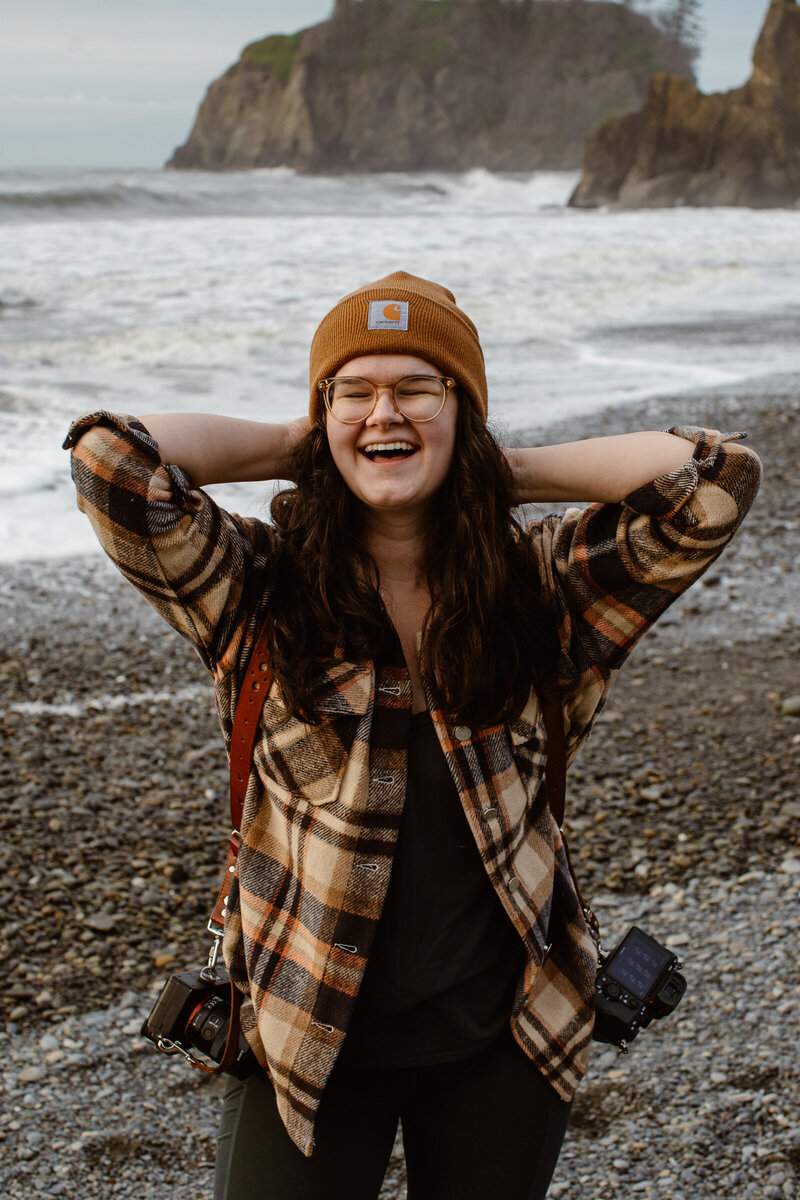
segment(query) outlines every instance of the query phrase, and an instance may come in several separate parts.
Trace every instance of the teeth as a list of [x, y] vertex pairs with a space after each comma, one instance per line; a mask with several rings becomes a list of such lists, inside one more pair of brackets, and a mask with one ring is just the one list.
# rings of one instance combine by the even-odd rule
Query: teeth
[[398, 450], [402, 451], [413, 450], [416, 448], [408, 443], [400, 441], [388, 443], [371, 443], [361, 448], [366, 453], [373, 453], [379, 451], [387, 451]]

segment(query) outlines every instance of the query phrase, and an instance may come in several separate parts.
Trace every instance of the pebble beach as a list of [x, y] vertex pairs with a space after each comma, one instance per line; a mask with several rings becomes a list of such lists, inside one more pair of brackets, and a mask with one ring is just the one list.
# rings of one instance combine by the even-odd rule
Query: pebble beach
[[[798, 929], [800, 925], [800, 770], [800, 515], [800, 392], [795, 375], [608, 410], [574, 424], [532, 430], [529, 440], [556, 440], [685, 422], [747, 431], [766, 468], [762, 491], [735, 542], [713, 569], [667, 613], [634, 653], [569, 780], [566, 826], [576, 870], [610, 944], [635, 922], [681, 953], [689, 988], [676, 1014], [643, 1032], [626, 1057], [596, 1045], [549, 1195], [570, 1200], [613, 1200], [627, 1192], [655, 1200], [795, 1200], [800, 1194], [800, 1090]], [[98, 555], [0, 565], [0, 778], [5, 914], [0, 940], [8, 977], [0, 1040], [0, 1186], [7, 1200], [133, 1198], [192, 1200], [210, 1199], [221, 1084], [157, 1054], [138, 1032], [167, 973], [205, 960], [204, 925], [216, 892], [227, 828], [227, 768], [207, 675], [194, 653]], [[399, 1139], [381, 1197], [405, 1200], [402, 1152]]]

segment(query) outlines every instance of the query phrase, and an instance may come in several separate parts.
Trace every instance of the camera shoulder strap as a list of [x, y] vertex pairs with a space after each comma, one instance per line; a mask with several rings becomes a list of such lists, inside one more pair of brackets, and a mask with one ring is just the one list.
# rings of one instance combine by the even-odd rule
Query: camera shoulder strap
[[584, 899], [572, 863], [567, 840], [562, 828], [565, 814], [566, 780], [567, 770], [563, 710], [560, 698], [557, 694], [548, 694], [541, 702], [547, 740], [547, 756], [545, 768], [545, 784], [547, 797], [551, 812], [561, 832], [567, 862], [579, 902], [591, 934], [599, 947], [600, 933], [599, 923], [589, 904]]
[[240, 829], [245, 798], [250, 772], [254, 742], [264, 704], [272, 683], [273, 675], [269, 658], [269, 642], [272, 626], [271, 620], [266, 620], [262, 626], [250, 656], [247, 669], [235, 710], [230, 752], [230, 807], [231, 823], [234, 830]]
[[209, 930], [217, 936], [222, 934], [231, 879], [235, 872], [240, 843], [240, 827], [252, 760], [253, 748], [263, 706], [272, 683], [273, 675], [269, 659], [269, 639], [272, 622], [266, 621], [260, 630], [251, 654], [236, 705], [230, 747], [230, 811], [231, 829], [223, 879], [209, 923]]
[[[272, 683], [273, 675], [269, 659], [269, 640], [272, 623], [265, 620], [253, 648], [235, 709], [230, 748], [230, 812], [231, 828], [223, 878], [208, 927], [217, 940], [217, 947], [224, 931], [224, 924], [231, 884], [235, 873], [240, 843], [240, 827], [252, 760], [253, 748], [263, 706]], [[192, 1065], [207, 1074], [222, 1074], [228, 1070], [239, 1047], [241, 993], [231, 978], [230, 983], [231, 1013], [228, 1034], [223, 1055], [218, 1065], [212, 1067], [197, 1060]]]

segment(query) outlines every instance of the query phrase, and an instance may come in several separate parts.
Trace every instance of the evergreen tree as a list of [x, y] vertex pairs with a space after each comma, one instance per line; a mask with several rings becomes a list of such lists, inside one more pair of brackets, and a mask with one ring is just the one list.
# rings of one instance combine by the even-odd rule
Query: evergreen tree
[[665, 4], [659, 5], [657, 0], [621, 0], [625, 7], [638, 10], [650, 18], [657, 27], [666, 35], [685, 47], [693, 63], [698, 59], [701, 50], [704, 27], [701, 11], [702, 7], [701, 0], [670, 0]]
[[704, 29], [701, 13], [701, 0], [673, 0], [658, 13], [656, 20], [663, 32], [684, 46], [693, 62], [699, 57]]

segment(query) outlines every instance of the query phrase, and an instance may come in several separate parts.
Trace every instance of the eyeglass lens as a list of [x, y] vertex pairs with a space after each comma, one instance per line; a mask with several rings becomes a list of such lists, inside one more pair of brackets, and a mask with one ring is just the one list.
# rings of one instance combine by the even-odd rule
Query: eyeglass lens
[[[398, 381], [394, 386], [394, 402], [399, 412], [410, 420], [422, 421], [431, 420], [438, 415], [444, 404], [446, 393], [446, 386], [440, 379], [430, 376], [409, 376]], [[328, 407], [335, 418], [345, 423], [356, 423], [367, 418], [377, 401], [377, 390], [373, 384], [361, 378], [343, 377], [330, 381], [327, 391]]]

